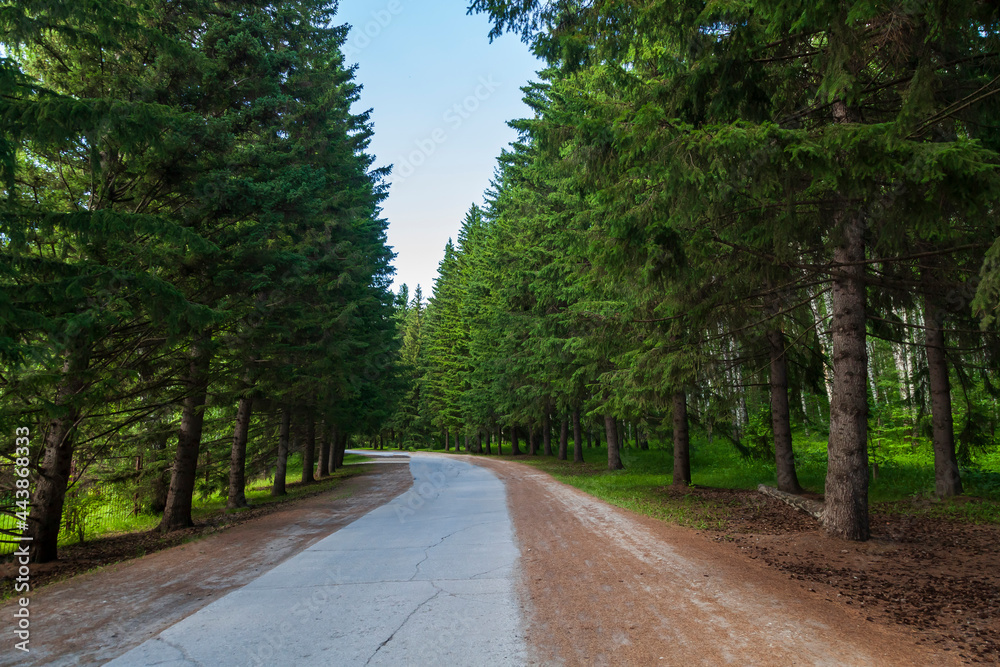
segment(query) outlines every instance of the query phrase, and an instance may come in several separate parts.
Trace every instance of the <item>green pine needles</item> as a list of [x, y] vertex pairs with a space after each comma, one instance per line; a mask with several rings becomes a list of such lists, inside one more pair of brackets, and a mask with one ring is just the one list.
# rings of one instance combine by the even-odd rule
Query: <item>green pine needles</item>
[[0, 201], [0, 387], [4, 428], [32, 426], [37, 479], [28, 529], [36, 562], [54, 559], [66, 495], [102, 479], [132, 485], [140, 511], [160, 513], [163, 531], [190, 526], [192, 495], [228, 485], [233, 508], [245, 504], [246, 475], [264, 475], [281, 454], [279, 428], [287, 415], [292, 450], [306, 455], [321, 443], [320, 476], [339, 463], [350, 433], [379, 432], [402, 388], [392, 381], [398, 344], [390, 282], [392, 267], [379, 207], [386, 194], [386, 169], [375, 168], [366, 151], [372, 132], [367, 115], [351, 113], [359, 91], [341, 51], [347, 29], [335, 25], [335, 4], [319, 1], [279, 6], [256, 2], [18, 2], [0, 3], [0, 40], [7, 55], [0, 67], [0, 175], [4, 187]]
[[996, 412], [998, 200], [1000, 143], [995, 120], [1000, 110], [1000, 27], [996, 13], [982, 3], [595, 2], [589, 3], [508, 2], [471, 2], [494, 21], [494, 35], [517, 31], [550, 65], [525, 92], [533, 117], [513, 122], [522, 137], [502, 158], [484, 209], [470, 212], [459, 245], [449, 245], [430, 305], [415, 383], [426, 382], [425, 429], [507, 435], [516, 453], [518, 437], [545, 447], [557, 436], [565, 457], [566, 424], [573, 422], [577, 447], [598, 435], [606, 443], [609, 469], [622, 467], [620, 448], [657, 441], [673, 450], [673, 483], [685, 487], [691, 479], [691, 434], [728, 441], [747, 459], [771, 458], [781, 490], [799, 492], [792, 432], [822, 433], [828, 442], [824, 524], [830, 535], [861, 541], [869, 536], [867, 491], [887, 439], [933, 450], [936, 495], [962, 494], [961, 468], [997, 446], [995, 418], [983, 430], [974, 415]]

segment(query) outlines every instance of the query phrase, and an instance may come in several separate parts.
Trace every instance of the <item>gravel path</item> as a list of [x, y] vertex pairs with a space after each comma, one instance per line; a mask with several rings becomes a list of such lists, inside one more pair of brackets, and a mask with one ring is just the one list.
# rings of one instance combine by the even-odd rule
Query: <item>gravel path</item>
[[774, 571], [732, 553], [693, 530], [672, 526], [610, 505], [523, 464], [480, 457], [474, 461], [496, 472], [505, 482], [522, 557], [522, 595], [528, 604], [528, 638], [532, 663], [566, 665], [736, 665], [773, 666], [804, 665], [901, 667], [960, 664], [954, 654], [917, 646], [913, 635], [867, 622], [862, 612], [848, 612]]

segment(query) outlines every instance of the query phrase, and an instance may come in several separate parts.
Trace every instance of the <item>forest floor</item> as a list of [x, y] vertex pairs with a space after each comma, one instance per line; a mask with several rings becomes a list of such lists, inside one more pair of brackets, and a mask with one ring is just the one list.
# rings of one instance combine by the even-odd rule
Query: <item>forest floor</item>
[[[165, 540], [155, 533], [141, 533], [104, 539], [63, 551], [57, 564], [32, 566], [31, 623], [31, 653], [24, 659], [7, 646], [0, 649], [0, 664], [68, 665], [103, 664], [219, 598], [254, 579], [295, 554], [409, 489], [413, 481], [405, 458], [346, 467], [351, 473], [324, 491], [212, 520]], [[15, 600], [0, 605], [0, 616], [12, 618]], [[38, 583], [87, 572], [37, 589]]]
[[[855, 645], [869, 647], [887, 646], [893, 653], [880, 659], [878, 664], [1000, 663], [1000, 527], [920, 514], [911, 502], [879, 503], [873, 508], [871, 541], [851, 544], [825, 537], [814, 519], [755, 491], [691, 487], [682, 491], [665, 486], [658, 490], [664, 506], [683, 504], [689, 517], [695, 514], [700, 530], [675, 525], [616, 508], [631, 518], [627, 533], [649, 535], [678, 549], [690, 558], [704, 562], [704, 577], [715, 578], [722, 568], [735, 568], [738, 577], [781, 599], [801, 601], [805, 614], [812, 614], [856, 637]], [[526, 539], [534, 556], [526, 554], [525, 566], [543, 630], [529, 636], [552, 656], [576, 655], [583, 664], [585, 654], [618, 641], [633, 642], [634, 664], [655, 664], [659, 659], [639, 637], [662, 635], [661, 618], [648, 612], [664, 609], [671, 592], [648, 591], [658, 575], [648, 559], [629, 554], [628, 540], [637, 540], [639, 550], [648, 554], [650, 547], [634, 535], [613, 537], [614, 528], [600, 527], [609, 535], [595, 535], [595, 523], [579, 511], [555, 513], [553, 507], [586, 508], [595, 513], [603, 502], [539, 473], [534, 466], [499, 463], [479, 457], [476, 462], [485, 464], [507, 481], [516, 528], [524, 550]], [[602, 597], [600, 604], [585, 591], [626, 585], [617, 604]], [[547, 619], [577, 617], [582, 623], [566, 623], [556, 632]], [[601, 627], [617, 628], [618, 637], [593, 631]]]
[[[919, 643], [934, 645], [958, 655], [966, 663], [1000, 664], [1000, 526], [975, 524], [958, 519], [910, 513], [930, 501], [883, 503], [874, 504], [871, 517], [872, 539], [863, 543], [846, 543], [825, 536], [814, 519], [752, 491], [695, 488], [686, 492], [713, 503], [724, 524], [721, 530], [701, 533], [714, 541], [730, 544], [738, 551], [786, 575], [812, 594], [852, 608], [869, 622], [900, 626], [911, 630]], [[686, 493], [665, 487], [663, 494], [678, 496]], [[978, 503], [970, 497], [952, 502]]]

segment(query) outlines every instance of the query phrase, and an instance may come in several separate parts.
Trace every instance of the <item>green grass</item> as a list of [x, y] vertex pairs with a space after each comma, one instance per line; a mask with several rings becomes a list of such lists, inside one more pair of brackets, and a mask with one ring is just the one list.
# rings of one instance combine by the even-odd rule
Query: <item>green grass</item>
[[[341, 484], [344, 479], [360, 473], [362, 469], [354, 465], [368, 461], [364, 456], [345, 455], [345, 468], [340, 469], [334, 474], [320, 482], [305, 486], [300, 485], [302, 470], [301, 458], [293, 455], [289, 458], [286, 476], [288, 495], [276, 498], [269, 495], [274, 476], [249, 480], [246, 487], [246, 497], [251, 507], [284, 502], [309, 494], [331, 490]], [[151, 530], [159, 524], [161, 516], [147, 513], [137, 515], [115, 516], [108, 517], [100, 516], [100, 507], [96, 506], [91, 509], [91, 516], [86, 519], [84, 540], [88, 542], [99, 538]], [[196, 493], [193, 500], [192, 515], [196, 522], [225, 511], [227, 496], [224, 490], [205, 497]], [[59, 547], [80, 543], [79, 534], [63, 530], [59, 538]], [[0, 517], [0, 522], [7, 522], [13, 528], [14, 517]], [[238, 513], [250, 508], [232, 511]]]
[[[109, 517], [100, 519], [93, 529], [89, 528], [84, 536], [86, 540], [102, 535], [124, 533], [149, 530], [155, 527], [160, 521], [160, 517], [146, 514], [141, 514], [137, 516], [119, 517]], [[72, 540], [67, 543], [72, 543], [76, 540]], [[60, 544], [64, 543], [61, 538]]]
[[[522, 456], [517, 459], [547, 472], [557, 479], [618, 506], [670, 522], [702, 529], [722, 527], [721, 503], [689, 494], [665, 493], [671, 483], [672, 455], [670, 449], [653, 446], [651, 450], [622, 449], [625, 471], [606, 471], [607, 452], [603, 446], [583, 450], [587, 463], [581, 465], [541, 456]], [[879, 467], [870, 481], [870, 500], [878, 511], [927, 515], [979, 523], [1000, 524], [1000, 450], [976, 454], [973, 467], [962, 470], [966, 497], [944, 502], [933, 499], [934, 471], [930, 444], [891, 443], [880, 441], [872, 450]], [[695, 486], [728, 489], [754, 489], [759, 484], [776, 485], [773, 462], [742, 459], [729, 442], [719, 438], [710, 443], [703, 436], [695, 435], [692, 442], [692, 476]], [[325, 481], [304, 487], [297, 484], [301, 477], [301, 457], [290, 457], [287, 470], [288, 496], [274, 498], [269, 494], [273, 478], [249, 480], [246, 493], [249, 504], [256, 506], [291, 500], [302, 496], [335, 488], [343, 479], [361, 471], [356, 465], [368, 460], [363, 455], [345, 455], [345, 467]], [[795, 442], [798, 475], [801, 484], [808, 490], [822, 494], [826, 472], [826, 439], [797, 432]], [[85, 539], [150, 530], [158, 524], [160, 516], [142, 515], [88, 520]], [[205, 497], [195, 496], [193, 514], [197, 521], [224, 512], [226, 498], [224, 490]], [[64, 533], [60, 538], [60, 546], [78, 543], [78, 535]], [[504, 456], [511, 456], [510, 443], [503, 446]]]
[[[563, 482], [620, 507], [677, 524], [703, 529], [723, 527], [723, 506], [721, 502], [688, 494], [667, 493], [666, 489], [672, 482], [672, 449], [653, 446], [650, 450], [622, 449], [625, 470], [611, 472], [606, 469], [607, 453], [605, 446], [584, 450], [585, 465], [559, 461], [553, 457], [518, 457], [518, 461], [541, 469]], [[915, 449], [909, 442], [892, 445], [882, 442], [874, 452], [878, 466], [871, 465], [869, 497], [875, 511], [933, 516], [977, 523], [1000, 524], [1000, 451], [977, 454], [973, 468], [962, 469], [966, 496], [953, 500], [939, 501], [933, 498], [934, 481], [933, 454], [929, 443], [919, 443]], [[773, 461], [748, 460], [741, 457], [729, 442], [719, 438], [710, 443], [701, 435], [693, 437], [691, 454], [692, 480], [694, 486], [722, 489], [754, 489], [760, 484], [776, 486], [776, 479]], [[826, 439], [798, 432], [794, 443], [799, 481], [807, 491], [823, 494], [827, 462]], [[510, 456], [511, 447], [506, 443], [503, 448], [504, 456]]]
[[[271, 494], [273, 475], [248, 481], [246, 487], [245, 496], [251, 506], [285, 502], [301, 496], [331, 489], [339, 485], [340, 481], [360, 473], [360, 469], [354, 469], [353, 464], [365, 461], [364, 457], [345, 455], [345, 467], [339, 469], [332, 475], [319, 482], [304, 486], [300, 484], [302, 473], [302, 461], [297, 455], [289, 458], [286, 471], [286, 487], [287, 495], [275, 498]], [[193, 507], [194, 519], [224, 510], [227, 500], [227, 491], [221, 491], [206, 497], [200, 497], [196, 494]], [[353, 468], [347, 468], [346, 464], [351, 464]]]

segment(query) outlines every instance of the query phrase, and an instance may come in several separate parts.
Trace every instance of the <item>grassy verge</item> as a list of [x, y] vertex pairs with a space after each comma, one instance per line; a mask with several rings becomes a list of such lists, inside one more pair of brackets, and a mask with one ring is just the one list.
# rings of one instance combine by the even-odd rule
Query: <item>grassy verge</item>
[[[606, 469], [607, 452], [605, 447], [584, 449], [585, 463], [581, 465], [542, 456], [520, 456], [517, 460], [545, 471], [561, 481], [615, 505], [676, 524], [702, 529], [724, 529], [728, 503], [716, 494], [703, 492], [715, 489], [755, 489], [759, 484], [776, 485], [773, 461], [744, 460], [724, 439], [710, 442], [704, 437], [695, 437], [692, 443], [692, 488], [685, 492], [672, 490], [672, 450], [653, 446], [651, 450], [622, 449], [625, 470], [611, 472]], [[870, 500], [874, 512], [899, 513], [984, 524], [1000, 524], [1000, 452], [980, 453], [974, 460], [975, 466], [962, 470], [966, 494], [956, 499], [940, 501], [933, 497], [934, 478], [933, 459], [928, 442], [915, 448], [907, 443], [905, 447], [881, 448], [877, 453], [870, 480]], [[799, 433], [795, 442], [798, 476], [801, 484], [808, 491], [821, 494], [824, 487], [827, 461], [825, 441]], [[510, 457], [511, 447], [505, 444], [503, 454]]]
[[[132, 559], [181, 544], [196, 542], [231, 526], [269, 513], [282, 503], [331, 492], [333, 498], [347, 498], [351, 492], [338, 489], [346, 479], [365, 473], [372, 466], [360, 465], [368, 461], [364, 457], [350, 456], [344, 459], [346, 465], [331, 476], [311, 485], [301, 485], [301, 464], [292, 464], [289, 469], [287, 495], [277, 498], [270, 497], [271, 479], [255, 479], [248, 484], [247, 495], [252, 507], [230, 512], [225, 511], [225, 498], [221, 493], [205, 497], [196, 497], [193, 515], [198, 525], [194, 529], [164, 534], [150, 532], [159, 522], [159, 516], [143, 515], [116, 522], [102, 522], [99, 527], [105, 530], [88, 530], [84, 545], [75, 539], [60, 540], [60, 546], [66, 548], [63, 559], [33, 577], [34, 586], [45, 586], [114, 563]], [[14, 595], [14, 579], [6, 576], [0, 582], [0, 603]]]
[[[285, 502], [305, 496], [327, 491], [339, 486], [343, 480], [361, 473], [364, 469], [353, 464], [365, 462], [364, 457], [346, 455], [344, 466], [328, 477], [308, 485], [301, 484], [302, 472], [302, 460], [289, 459], [286, 475], [286, 489], [287, 495], [279, 497], [270, 496], [273, 483], [273, 476], [252, 480], [247, 483], [245, 494], [250, 507], [229, 512], [237, 513], [248, 509]], [[193, 509], [194, 520], [224, 511], [227, 500], [227, 493], [220, 492], [207, 497], [200, 498], [196, 497]]]
[[[367, 461], [363, 456], [345, 455], [345, 466], [329, 477], [310, 485], [301, 485], [302, 467], [301, 457], [296, 456], [290, 457], [286, 475], [286, 496], [274, 497], [270, 494], [274, 476], [247, 481], [246, 498], [251, 507], [233, 511], [229, 514], [237, 514], [251, 509], [290, 501], [301, 497], [331, 490], [338, 486], [345, 479], [361, 473], [363, 469], [355, 465]], [[158, 525], [161, 517], [153, 514], [142, 513], [136, 516], [103, 518], [98, 522], [89, 522], [85, 537], [86, 543], [101, 538], [151, 530]], [[197, 523], [226, 512], [227, 492], [221, 491], [207, 496], [201, 496], [196, 493], [193, 500], [192, 515]], [[60, 536], [59, 547], [81, 543], [77, 535], [65, 533]]]

